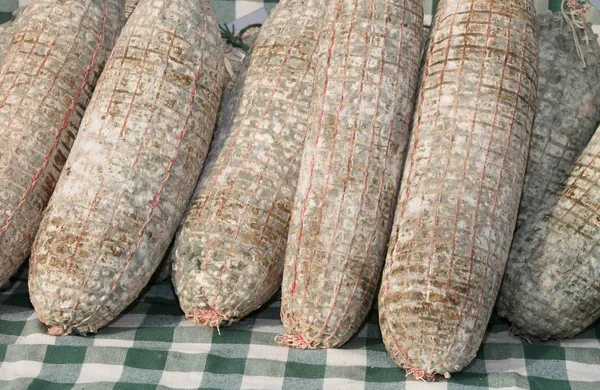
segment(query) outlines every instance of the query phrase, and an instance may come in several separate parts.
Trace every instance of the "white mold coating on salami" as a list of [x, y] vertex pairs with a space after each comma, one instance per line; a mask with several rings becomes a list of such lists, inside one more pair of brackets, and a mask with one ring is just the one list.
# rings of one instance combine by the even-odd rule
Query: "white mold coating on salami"
[[125, 14], [125, 19], [128, 20], [141, 0], [125, 0], [125, 6], [124, 10]]
[[600, 128], [598, 128], [589, 143], [575, 163], [572, 170], [563, 184], [551, 190], [557, 195], [553, 204], [543, 206], [539, 212], [527, 220], [527, 230], [515, 239], [497, 307], [499, 315], [510, 319], [515, 334], [528, 338], [551, 339], [573, 338], [600, 318], [600, 144]]
[[14, 24], [10, 21], [0, 25], [0, 66], [3, 61], [7, 51], [13, 34], [14, 28]]
[[587, 66], [584, 68], [578, 55], [571, 28], [564, 20], [562, 14], [546, 13], [538, 17], [540, 27], [538, 101], [538, 106], [533, 127], [528, 162], [515, 235], [517, 237], [528, 229], [527, 220], [538, 212], [542, 204], [548, 202], [553, 203], [560, 194], [553, 190], [557, 185], [561, 185], [567, 177], [574, 163], [593, 135], [600, 116], [600, 48], [595, 35], [590, 26], [586, 26], [589, 42], [585, 43], [584, 37], [578, 28], [577, 33]]
[[[12, 40], [13, 34], [15, 30], [17, 22], [26, 6], [23, 6], [13, 12], [11, 20], [0, 25], [0, 67], [8, 50], [10, 44]], [[27, 261], [24, 261], [21, 267], [16, 271], [12, 274], [11, 278], [19, 280], [27, 280], [28, 266]]]
[[20, 9], [14, 12], [11, 20], [4, 23], [0, 25], [0, 65], [1, 65], [8, 50], [8, 47], [12, 39], [13, 34], [15, 29], [16, 21], [20, 15]]
[[[245, 51], [229, 44], [223, 39], [222, 43], [225, 53], [224, 60], [230, 64], [230, 69], [227, 64], [223, 70], [223, 91], [221, 99], [218, 117], [215, 130], [228, 128], [223, 122], [230, 120], [237, 107], [237, 101], [241, 95], [244, 83], [240, 83], [234, 96], [234, 88], [237, 77], [248, 65], [249, 61]], [[152, 283], [160, 283], [171, 278], [173, 256], [167, 255], [163, 260], [151, 280]], [[251, 47], [258, 33], [259, 27], [248, 29], [244, 34], [244, 42]]]
[[514, 333], [527, 338], [566, 338], [573, 337], [590, 325], [600, 314], [599, 272], [600, 264], [593, 248], [597, 240], [598, 216], [595, 210], [600, 206], [594, 194], [597, 174], [594, 170], [596, 150], [600, 144], [599, 134], [589, 142], [595, 130], [600, 111], [600, 49], [595, 36], [588, 25], [589, 44], [583, 46], [587, 67], [583, 68], [576, 51], [571, 29], [562, 19], [562, 15], [548, 15], [540, 16], [540, 75], [538, 93], [540, 102], [534, 125], [527, 172], [519, 219], [497, 305], [498, 313], [512, 322]]
[[380, 325], [385, 346], [394, 361], [417, 378], [433, 380], [436, 374], [449, 375], [462, 369], [474, 358], [483, 338], [499, 289], [513, 235], [525, 172], [532, 124], [536, 106], [537, 59], [538, 40], [536, 16], [532, 0], [443, 0], [439, 4], [426, 54], [417, 107], [379, 298]]
[[0, 143], [2, 145], [0, 179], [0, 286], [13, 274], [28, 256], [40, 220], [66, 160], [96, 82], [123, 24], [123, 6], [121, 0], [37, 0], [24, 11], [20, 18], [4, 61], [0, 66]]
[[50, 334], [87, 333], [96, 331], [110, 322], [137, 297], [148, 282], [164, 255], [191, 196], [209, 147], [222, 89], [222, 53], [215, 16], [208, 0], [146, 0], [141, 2], [121, 34], [97, 86], [66, 167], [42, 221], [32, 252], [29, 279], [30, 298], [40, 320], [48, 326]]
[[217, 326], [234, 323], [266, 302], [279, 289], [283, 267], [283, 258], [292, 202], [295, 191], [303, 142], [306, 134], [313, 76], [311, 56], [315, 48], [322, 18], [323, 0], [284, 0], [277, 5], [261, 29], [249, 56], [249, 61], [237, 78], [230, 109], [217, 130], [206, 165], [190, 206], [182, 223], [171, 254], [173, 258], [173, 280], [180, 305], [187, 318], [198, 324]]
[[309, 124], [287, 246], [282, 292], [281, 317], [288, 333], [278, 340], [296, 348], [331, 348], [343, 345], [358, 329], [370, 309], [384, 261], [402, 169], [414, 97], [416, 92], [422, 40], [423, 7], [420, 0], [328, 0], [315, 67], [316, 78]]

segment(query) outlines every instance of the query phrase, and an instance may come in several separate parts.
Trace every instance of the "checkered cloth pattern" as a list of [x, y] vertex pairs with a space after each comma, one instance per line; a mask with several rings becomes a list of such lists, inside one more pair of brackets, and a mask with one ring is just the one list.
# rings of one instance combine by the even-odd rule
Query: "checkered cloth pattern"
[[[427, 384], [409, 379], [388, 357], [380, 337], [376, 310], [372, 312], [362, 330], [342, 349], [303, 351], [277, 346], [273, 338], [284, 331], [279, 318], [280, 303], [275, 300], [234, 327], [217, 330], [195, 326], [184, 319], [169, 283], [153, 286], [112, 325], [95, 336], [85, 337], [72, 336], [59, 338], [48, 335], [36, 316], [29, 302], [26, 283], [15, 281], [0, 288], [0, 389], [165, 389], [169, 388], [260, 389], [466, 389], [483, 388], [506, 389], [547, 389], [600, 390], [600, 323], [573, 340], [530, 344], [509, 336], [509, 325], [496, 318], [492, 319], [487, 335], [475, 361], [460, 374], [453, 375], [449, 381]], [[270, 11], [278, 0], [212, 0], [220, 22], [229, 22], [263, 7]], [[28, 4], [31, 0], [0, 0], [0, 22], [6, 21], [17, 7]], [[539, 10], [558, 10], [561, 0], [535, 0]], [[436, 5], [437, 0], [424, 0], [427, 24]], [[589, 13], [589, 18], [600, 30], [600, 12]]]
[[279, 319], [280, 302], [275, 300], [234, 327], [222, 328], [218, 331], [211, 328], [195, 326], [183, 318], [170, 284], [166, 283], [153, 286], [113, 324], [95, 336], [83, 337], [78, 336], [56, 337], [47, 335], [45, 327], [38, 321], [29, 301], [26, 283], [15, 281], [0, 292], [0, 389], [88, 389], [92, 388], [131, 389], [199, 388], [206, 389], [424, 389], [466, 389], [483, 388], [506, 389], [552, 389], [600, 390], [600, 324], [572, 340], [530, 344], [509, 336], [509, 325], [497, 318], [493, 318], [483, 345], [475, 361], [462, 373], [453, 375], [450, 380], [429, 384], [409, 379], [388, 357], [378, 330], [377, 311], [373, 311], [357, 336], [341, 349], [306, 351], [277, 346], [274, 340], [284, 329]]

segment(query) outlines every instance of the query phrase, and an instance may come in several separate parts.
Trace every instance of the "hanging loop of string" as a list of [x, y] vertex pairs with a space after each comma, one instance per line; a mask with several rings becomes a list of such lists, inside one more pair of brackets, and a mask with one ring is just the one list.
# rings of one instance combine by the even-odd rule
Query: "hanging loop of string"
[[584, 68], [588, 67], [587, 66], [583, 52], [579, 40], [576, 29], [577, 28], [583, 31], [584, 41], [589, 45], [589, 39], [586, 28], [586, 22], [584, 16], [587, 11], [591, 6], [587, 0], [562, 0], [561, 6], [561, 10], [563, 17], [571, 28], [572, 31], [577, 53], [581, 60]]

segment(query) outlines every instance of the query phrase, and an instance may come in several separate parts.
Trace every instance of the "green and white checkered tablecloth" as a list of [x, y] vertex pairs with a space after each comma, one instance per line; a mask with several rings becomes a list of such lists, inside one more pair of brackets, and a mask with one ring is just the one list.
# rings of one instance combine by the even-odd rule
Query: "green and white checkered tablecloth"
[[[336, 350], [301, 351], [277, 346], [273, 338], [284, 330], [279, 319], [279, 302], [275, 301], [232, 328], [221, 328], [220, 333], [209, 328], [195, 326], [184, 319], [170, 285], [166, 283], [152, 287], [112, 325], [95, 336], [85, 337], [74, 336], [59, 338], [49, 336], [37, 319], [29, 301], [25, 282], [0, 287], [0, 389], [152, 389], [161, 388], [268, 389], [460, 389], [468, 388], [600, 390], [600, 323], [574, 340], [529, 344], [509, 336], [509, 324], [496, 319], [492, 321], [484, 343], [475, 361], [463, 372], [436, 384], [427, 384], [405, 378], [404, 373], [388, 357], [381, 340], [377, 324], [377, 312], [372, 312], [364, 328], [344, 348]], [[212, 0], [220, 22], [229, 22], [264, 6], [270, 11], [277, 0]], [[6, 20], [19, 5], [28, 4], [30, 0], [0, 0], [0, 22]], [[558, 9], [561, 0], [537, 0], [538, 9]], [[424, 0], [426, 14], [431, 14], [437, 0]], [[600, 27], [600, 14], [591, 12], [590, 19]]]
[[59, 337], [49, 336], [32, 309], [24, 282], [15, 282], [0, 292], [0, 389], [162, 389], [166, 388], [239, 389], [420, 389], [461, 389], [492, 388], [497, 389], [600, 390], [600, 324], [573, 340], [530, 344], [509, 336], [509, 325], [497, 319], [493, 319], [482, 347], [475, 361], [462, 372], [435, 384], [427, 384], [406, 378], [404, 373], [388, 357], [381, 340], [377, 322], [377, 313], [373, 311], [359, 334], [341, 349], [303, 351], [275, 345], [274, 337], [284, 331], [279, 318], [279, 301], [274, 301], [234, 327], [220, 329], [220, 334], [211, 328], [195, 326], [184, 319], [169, 283], [153, 286], [113, 324], [95, 336], [84, 337], [78, 336]]

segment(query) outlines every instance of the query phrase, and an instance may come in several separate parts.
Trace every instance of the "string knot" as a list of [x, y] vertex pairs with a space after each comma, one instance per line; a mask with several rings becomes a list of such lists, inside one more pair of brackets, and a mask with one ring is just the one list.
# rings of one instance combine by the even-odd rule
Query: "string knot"
[[589, 44], [589, 37], [586, 28], [586, 23], [584, 15], [591, 6], [588, 0], [562, 0], [561, 7], [561, 12], [568, 25], [571, 27], [576, 48], [577, 53], [581, 60], [584, 68], [588, 67], [587, 66], [579, 41], [576, 30], [578, 28], [583, 31], [584, 41]]
[[300, 349], [316, 349], [317, 347], [316, 343], [305, 338], [301, 335], [297, 334], [287, 334], [283, 335], [279, 335], [274, 338], [277, 344], [295, 348]]

